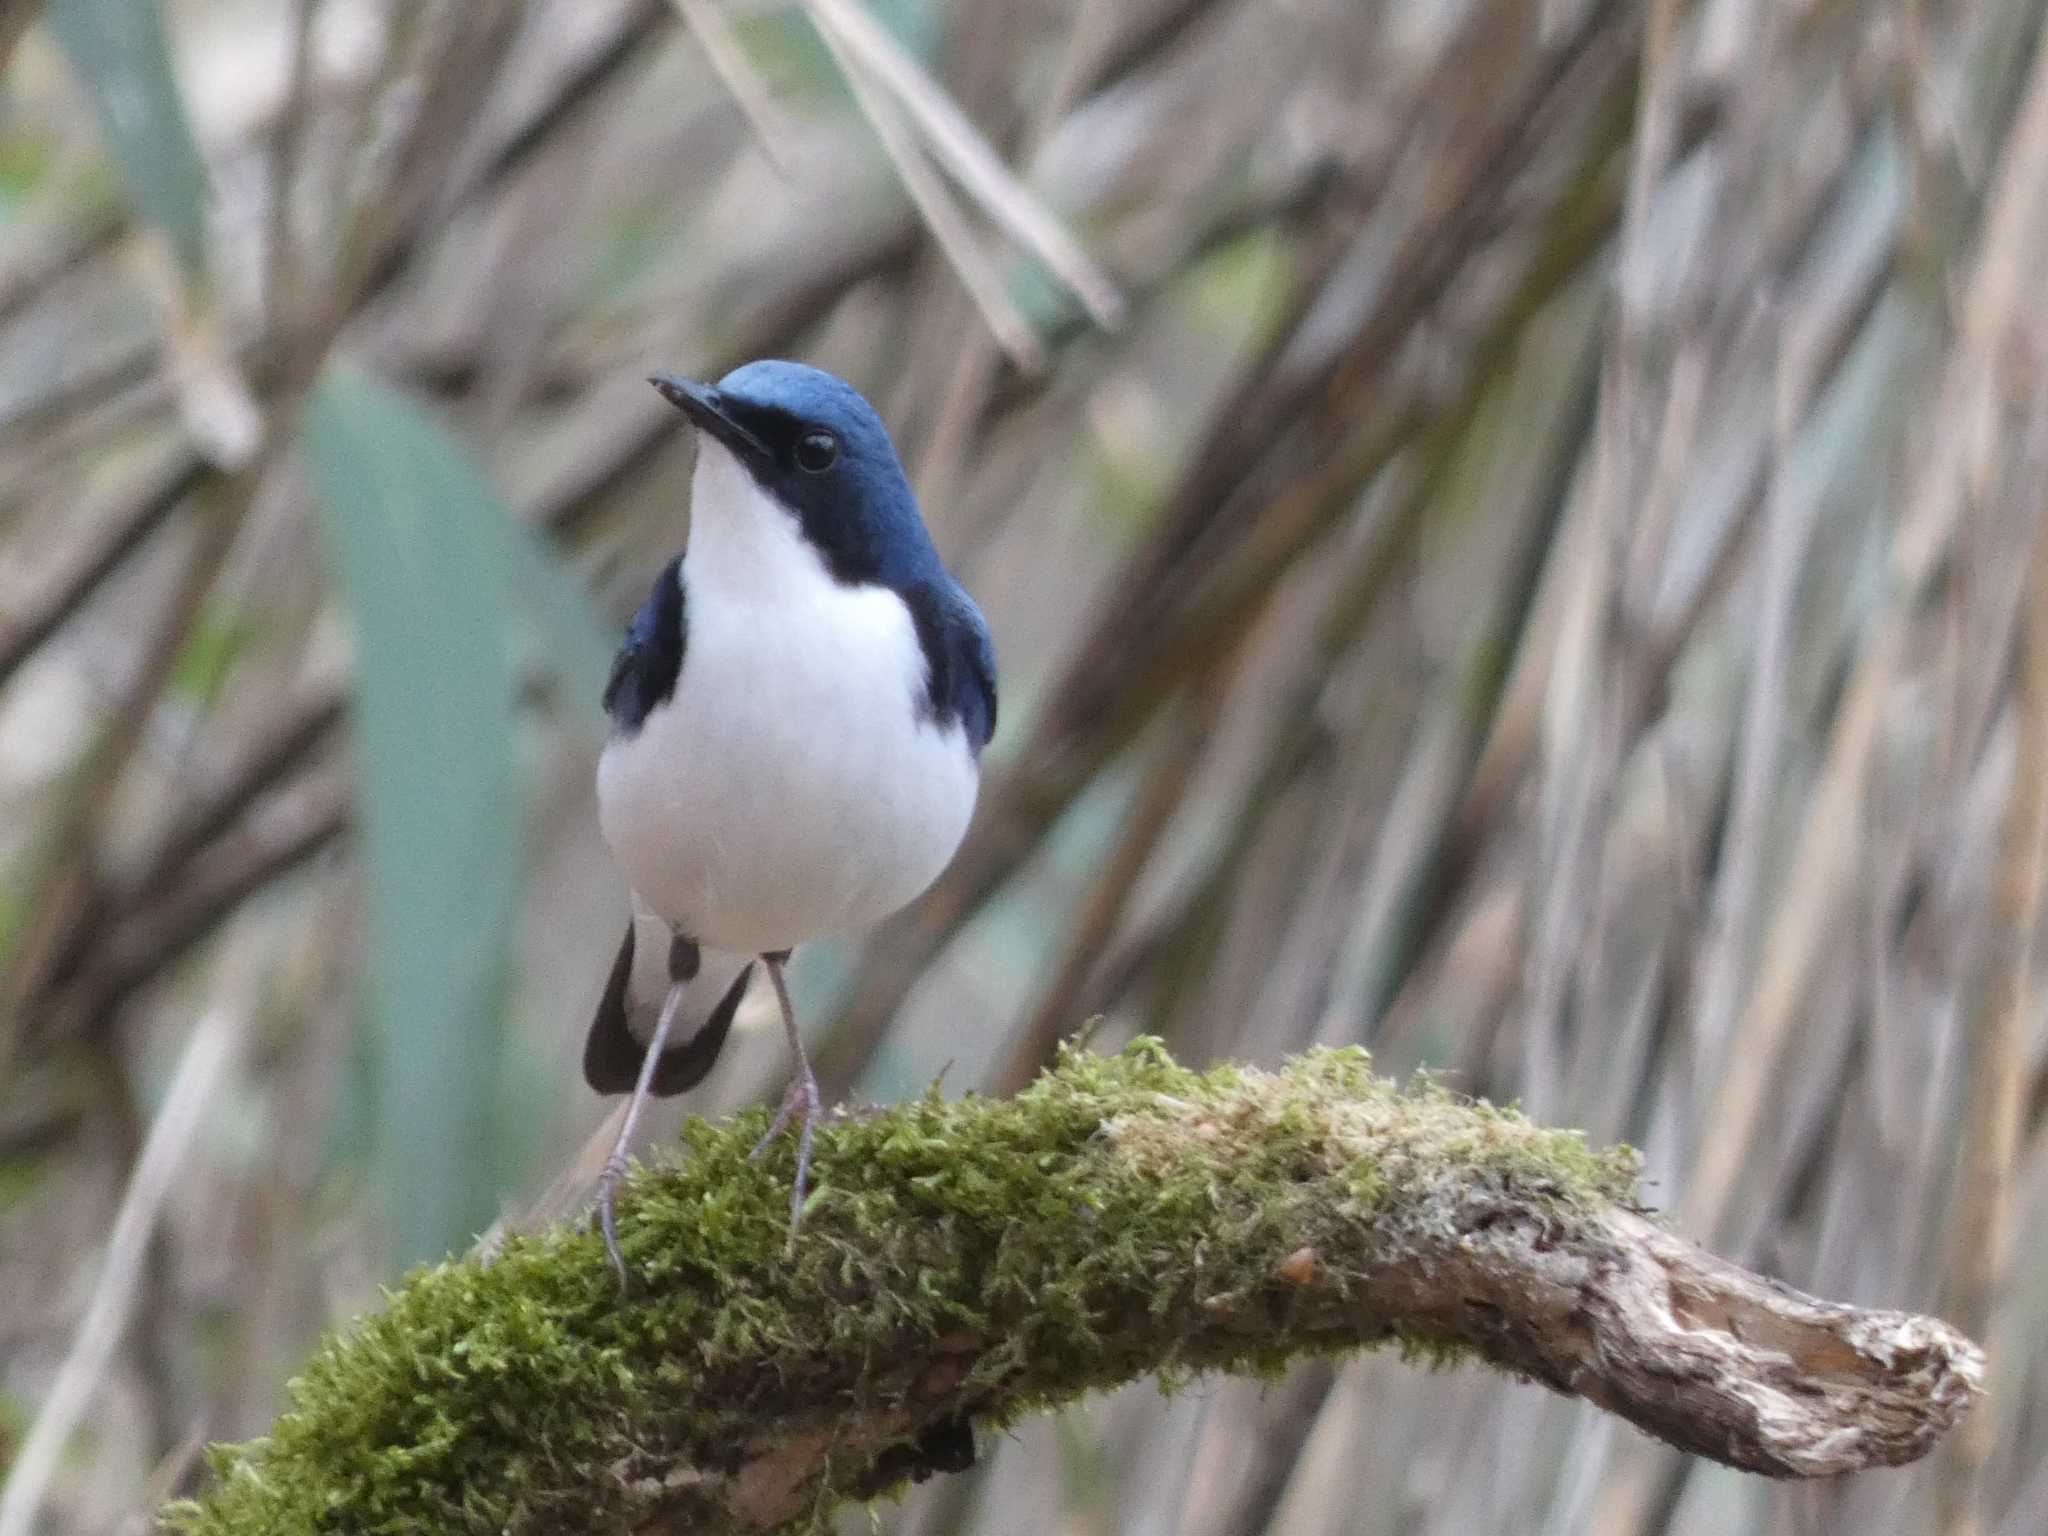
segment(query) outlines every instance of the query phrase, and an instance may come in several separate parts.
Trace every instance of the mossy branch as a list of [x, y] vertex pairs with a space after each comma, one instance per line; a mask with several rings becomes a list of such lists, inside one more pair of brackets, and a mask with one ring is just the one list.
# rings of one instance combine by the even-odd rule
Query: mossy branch
[[1430, 1359], [1477, 1358], [1596, 1403], [1684, 1449], [1771, 1476], [1823, 1476], [1915, 1459], [1962, 1416], [1979, 1390], [1982, 1358], [1972, 1343], [1933, 1319], [1824, 1304], [1717, 1260], [1648, 1221], [1634, 1203], [1634, 1159], [1432, 1088], [1396, 1091], [1356, 1052], [1314, 1052], [1275, 1075], [1230, 1068], [1195, 1075], [1146, 1042], [1108, 1059], [1073, 1051], [1013, 1101], [927, 1099], [820, 1130], [813, 1200], [793, 1256], [785, 1253], [787, 1157], [746, 1164], [761, 1116], [689, 1127], [685, 1157], [633, 1179], [620, 1211], [634, 1291], [623, 1298], [597, 1240], [579, 1226], [512, 1240], [490, 1265], [455, 1261], [411, 1275], [381, 1313], [325, 1344], [292, 1387], [294, 1406], [265, 1440], [215, 1451], [216, 1486], [168, 1520], [194, 1536], [567, 1529], [712, 1532], [805, 1528], [833, 1506], [969, 1460], [973, 1433], [1152, 1372], [1277, 1371], [1295, 1357], [1392, 1341]]

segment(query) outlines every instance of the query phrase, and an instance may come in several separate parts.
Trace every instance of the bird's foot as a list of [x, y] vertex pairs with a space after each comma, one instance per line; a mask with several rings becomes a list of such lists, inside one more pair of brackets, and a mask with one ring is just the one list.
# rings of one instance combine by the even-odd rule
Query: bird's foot
[[611, 1151], [598, 1178], [597, 1210], [609, 1259], [618, 1276], [622, 1293], [629, 1290], [628, 1273], [618, 1241], [616, 1219], [616, 1195], [627, 1168], [627, 1152], [639, 1115], [645, 1107], [656, 1070], [686, 987], [680, 979], [670, 986], [653, 1034], [644, 1051], [635, 1086], [627, 1104]]
[[616, 1195], [628, 1166], [622, 1151], [615, 1151], [605, 1162], [597, 1183], [596, 1213], [610, 1261], [618, 1277], [622, 1293], [629, 1289], [629, 1277], [618, 1238], [616, 1218]]
[[800, 1057], [798, 1065], [775, 1119], [749, 1155], [749, 1162], [757, 1161], [774, 1141], [794, 1122], [798, 1129], [798, 1145], [792, 1194], [789, 1240], [793, 1250], [808, 1192], [808, 1178], [816, 1122], [822, 1113], [821, 1095], [816, 1078], [807, 1061]]

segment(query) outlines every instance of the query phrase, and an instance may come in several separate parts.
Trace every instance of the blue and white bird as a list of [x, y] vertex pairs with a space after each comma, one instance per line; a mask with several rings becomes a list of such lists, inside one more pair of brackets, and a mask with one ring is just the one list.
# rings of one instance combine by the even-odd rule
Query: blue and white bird
[[633, 913], [586, 1040], [584, 1075], [599, 1093], [634, 1093], [598, 1197], [608, 1248], [623, 1280], [613, 1207], [627, 1142], [644, 1097], [688, 1090], [711, 1070], [758, 959], [774, 983], [796, 1065], [788, 1096], [762, 1147], [796, 1118], [800, 1135], [791, 1232], [802, 1211], [818, 1089], [802, 1047], [781, 966], [796, 945], [873, 926], [922, 894], [949, 862], [967, 829], [997, 708], [993, 648], [981, 611], [940, 560], [885, 425], [863, 395], [835, 376], [798, 363], [759, 360], [709, 385], [662, 375], [650, 381], [700, 429], [686, 549], [663, 568], [618, 652], [603, 699], [613, 726], [596, 774], [601, 831], [633, 891]]

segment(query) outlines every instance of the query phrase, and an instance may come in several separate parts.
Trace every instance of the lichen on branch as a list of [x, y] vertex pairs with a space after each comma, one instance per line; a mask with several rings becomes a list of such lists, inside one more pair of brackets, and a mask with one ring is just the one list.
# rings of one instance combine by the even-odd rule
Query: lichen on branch
[[1771, 1475], [1824, 1475], [1913, 1459], [1967, 1411], [1982, 1367], [1975, 1346], [1933, 1320], [1829, 1306], [1746, 1274], [1667, 1234], [1636, 1209], [1634, 1158], [1427, 1085], [1398, 1091], [1357, 1051], [1315, 1051], [1273, 1074], [1232, 1067], [1194, 1074], [1145, 1041], [1109, 1058], [1072, 1050], [1014, 1100], [922, 1100], [820, 1128], [811, 1203], [793, 1254], [786, 1251], [788, 1155], [747, 1164], [763, 1115], [687, 1126], [682, 1156], [636, 1174], [621, 1201], [621, 1234], [634, 1288], [623, 1297], [598, 1240], [578, 1225], [511, 1239], [489, 1264], [456, 1260], [411, 1274], [382, 1311], [326, 1342], [291, 1386], [292, 1407], [265, 1439], [214, 1451], [215, 1485], [167, 1517], [190, 1536], [579, 1529], [737, 1531], [807, 1528], [839, 1503], [967, 1462], [974, 1426], [996, 1426], [1152, 1372], [1278, 1371], [1294, 1358], [1390, 1342], [1438, 1361], [1468, 1355], [1590, 1399], [1686, 1449]]

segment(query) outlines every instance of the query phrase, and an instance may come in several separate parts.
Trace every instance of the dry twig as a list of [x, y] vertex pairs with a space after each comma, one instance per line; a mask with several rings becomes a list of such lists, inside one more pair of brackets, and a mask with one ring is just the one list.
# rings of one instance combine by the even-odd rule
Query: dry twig
[[71, 1349], [26, 1441], [13, 1461], [0, 1501], [0, 1536], [28, 1536], [72, 1432], [102, 1382], [132, 1312], [159, 1217], [239, 1045], [245, 1022], [240, 1015], [223, 1008], [205, 1014], [192, 1036], [137, 1162], [109, 1239], [105, 1258]]

